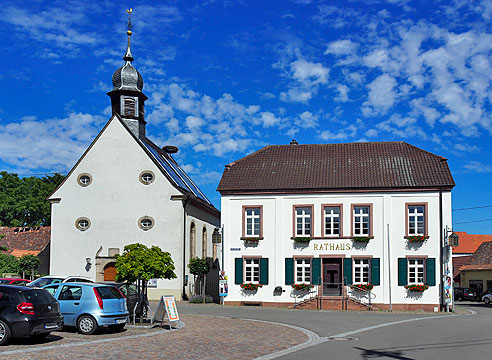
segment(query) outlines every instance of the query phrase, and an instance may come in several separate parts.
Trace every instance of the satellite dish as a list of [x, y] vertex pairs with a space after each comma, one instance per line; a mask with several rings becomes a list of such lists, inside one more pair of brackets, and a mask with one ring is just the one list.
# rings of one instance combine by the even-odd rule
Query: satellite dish
[[178, 147], [170, 145], [168, 145], [161, 148], [167, 153], [172, 154], [177, 153], [179, 149], [178, 148]]

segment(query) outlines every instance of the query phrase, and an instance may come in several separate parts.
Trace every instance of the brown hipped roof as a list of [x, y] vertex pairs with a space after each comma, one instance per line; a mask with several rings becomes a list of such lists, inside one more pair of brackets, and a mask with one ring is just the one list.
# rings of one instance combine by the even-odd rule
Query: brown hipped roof
[[468, 253], [471, 254], [475, 253], [481, 244], [485, 242], [492, 241], [492, 235], [473, 234], [469, 234], [465, 232], [455, 232], [459, 237], [459, 246], [452, 248], [453, 254], [464, 254]]
[[404, 142], [368, 142], [366, 143], [318, 144], [306, 145], [275, 145], [267, 146], [239, 160], [227, 165], [217, 189], [220, 193], [252, 192], [257, 191], [322, 190], [421, 189], [438, 188], [451, 189], [455, 184], [445, 158], [435, 155]]
[[6, 227], [0, 228], [0, 235], [6, 235], [0, 239], [0, 246], [5, 246], [8, 250], [7, 252], [18, 257], [29, 254], [33, 255], [37, 255], [47, 247], [50, 241], [51, 228], [50, 226], [40, 227], [25, 228], [21, 227], [17, 228], [10, 228]]
[[470, 270], [485, 270], [492, 269], [492, 241], [482, 243], [473, 255], [470, 263], [461, 267], [459, 271]]

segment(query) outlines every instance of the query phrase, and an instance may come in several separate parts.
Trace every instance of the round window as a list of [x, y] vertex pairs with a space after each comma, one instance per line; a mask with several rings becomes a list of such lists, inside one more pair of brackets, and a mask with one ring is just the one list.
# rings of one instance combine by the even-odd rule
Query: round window
[[150, 217], [146, 216], [141, 218], [140, 217], [138, 224], [141, 229], [145, 231], [148, 230], [149, 230], [153, 227], [154, 223], [153, 219]]
[[143, 184], [147, 185], [153, 182], [155, 177], [154, 176], [153, 172], [149, 171], [145, 171], [140, 174], [139, 179]]
[[90, 175], [85, 173], [79, 175], [77, 180], [79, 184], [80, 185], [84, 187], [89, 185], [92, 181], [92, 179]]
[[91, 224], [89, 219], [87, 218], [80, 218], [76, 220], [76, 226], [79, 230], [83, 231], [87, 230], [90, 226]]

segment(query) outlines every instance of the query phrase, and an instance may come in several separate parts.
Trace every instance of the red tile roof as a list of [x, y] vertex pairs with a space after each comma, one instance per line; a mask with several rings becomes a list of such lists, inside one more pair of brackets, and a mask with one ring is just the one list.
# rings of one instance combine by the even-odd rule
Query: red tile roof
[[492, 241], [492, 235], [469, 234], [465, 232], [455, 232], [459, 237], [459, 246], [452, 248], [453, 254], [474, 254], [482, 243]]
[[455, 185], [446, 159], [403, 142], [374, 142], [367, 143], [316, 144], [308, 145], [277, 145], [267, 146], [239, 160], [226, 165], [225, 169], [217, 190], [224, 193], [263, 191], [304, 190], [352, 190], [430, 188], [442, 187], [450, 189]]
[[23, 228], [22, 227], [16, 228], [0, 228], [0, 235], [5, 235], [0, 241], [0, 246], [4, 246], [8, 248], [8, 252], [16, 256], [22, 256], [28, 254], [37, 255], [47, 247], [50, 241], [51, 227], [47, 226], [45, 227]]
[[465, 265], [460, 268], [460, 271], [471, 270], [492, 270], [492, 264], [478, 265], [473, 265], [469, 264], [471, 265]]

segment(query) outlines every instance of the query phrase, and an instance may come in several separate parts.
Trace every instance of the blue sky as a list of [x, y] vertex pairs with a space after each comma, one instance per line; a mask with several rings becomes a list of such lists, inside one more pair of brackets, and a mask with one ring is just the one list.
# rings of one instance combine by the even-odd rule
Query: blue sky
[[159, 145], [172, 144], [180, 148], [177, 159], [219, 208], [220, 196], [215, 190], [225, 165], [268, 144], [288, 144], [293, 137], [302, 144], [368, 141], [404, 141], [447, 158], [457, 185], [453, 191], [453, 209], [480, 207], [480, 209], [453, 211], [454, 230], [472, 233], [492, 233], [492, 221], [468, 222], [492, 218], [492, 148], [490, 144], [492, 132], [492, 2], [479, 0], [433, 1], [380, 0], [356, 1], [186, 1], [137, 1], [125, 3], [108, 1], [4, 1], [0, 27], [2, 65], [0, 72], [0, 169], [26, 175], [56, 172], [67, 173], [110, 116], [110, 100], [104, 93], [110, 90], [112, 72], [122, 65], [126, 42], [126, 6], [133, 8], [132, 52], [135, 66], [143, 76], [145, 85], [148, 136]]

